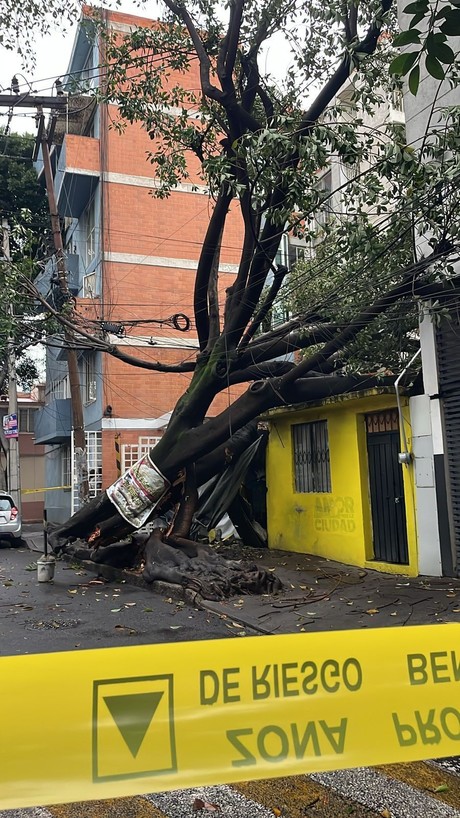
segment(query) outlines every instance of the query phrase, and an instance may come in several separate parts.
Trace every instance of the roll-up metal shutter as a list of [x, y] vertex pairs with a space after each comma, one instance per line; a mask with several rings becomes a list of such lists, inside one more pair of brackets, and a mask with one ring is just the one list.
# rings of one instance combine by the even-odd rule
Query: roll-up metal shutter
[[439, 387], [443, 410], [444, 419], [445, 453], [447, 465], [451, 511], [452, 533], [456, 555], [457, 575], [460, 575], [460, 321], [458, 316], [453, 315], [442, 321], [437, 331], [437, 348]]

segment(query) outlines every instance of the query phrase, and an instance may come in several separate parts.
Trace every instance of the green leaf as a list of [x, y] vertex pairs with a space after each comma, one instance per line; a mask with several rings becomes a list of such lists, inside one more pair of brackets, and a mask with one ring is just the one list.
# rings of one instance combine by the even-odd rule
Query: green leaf
[[425, 16], [425, 12], [419, 12], [418, 14], [414, 15], [414, 16], [410, 22], [409, 27], [410, 29], [416, 26], [419, 22], [423, 20]]
[[438, 39], [437, 36], [428, 35], [426, 42], [426, 46], [428, 54], [443, 63], [450, 64], [454, 62], [455, 58], [453, 50], [446, 44]]
[[428, 72], [432, 77], [439, 80], [443, 80], [445, 76], [445, 73], [443, 68], [439, 61], [436, 58], [429, 54], [426, 55], [425, 65]]
[[403, 9], [403, 13], [410, 14], [416, 14], [420, 12], [427, 13], [429, 4], [426, 0], [416, 0], [416, 2], [411, 3]]
[[460, 9], [455, 10], [449, 10], [445, 12], [445, 22], [440, 26], [440, 30], [447, 36], [456, 36], [460, 35]]
[[448, 785], [444, 783], [436, 787], [433, 791], [434, 793], [438, 793], [445, 792], [449, 790], [449, 786]]
[[409, 89], [412, 94], [416, 96], [418, 90], [420, 78], [420, 67], [418, 63], [411, 71], [409, 76], [408, 83]]
[[389, 74], [404, 75], [412, 68], [419, 54], [417, 50], [412, 52], [408, 52], [398, 55], [391, 63], [389, 67]]
[[404, 46], [410, 44], [415, 44], [420, 43], [420, 36], [421, 32], [415, 28], [410, 29], [402, 32], [393, 39], [393, 45], [396, 47]]

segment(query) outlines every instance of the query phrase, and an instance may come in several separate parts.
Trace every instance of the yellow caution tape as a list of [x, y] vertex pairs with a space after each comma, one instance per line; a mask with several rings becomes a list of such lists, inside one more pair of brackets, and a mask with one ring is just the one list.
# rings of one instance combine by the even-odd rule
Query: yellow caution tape
[[62, 486], [42, 487], [44, 488], [32, 489], [24, 489], [20, 492], [23, 494], [40, 493], [53, 490], [62, 489], [71, 489], [71, 485], [60, 485]]
[[394, 762], [401, 762], [458, 754], [460, 747], [460, 625], [442, 625], [278, 636], [118, 648], [0, 658], [0, 699], [3, 703], [1, 732], [4, 751], [0, 767], [0, 809], [126, 796], [141, 793]]

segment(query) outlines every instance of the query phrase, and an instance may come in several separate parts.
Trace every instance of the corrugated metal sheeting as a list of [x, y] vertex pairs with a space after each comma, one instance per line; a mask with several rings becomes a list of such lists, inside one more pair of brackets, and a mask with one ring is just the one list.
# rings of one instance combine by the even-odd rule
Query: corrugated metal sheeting
[[444, 319], [437, 330], [437, 345], [439, 386], [442, 403], [444, 419], [445, 449], [446, 453], [451, 512], [452, 532], [456, 558], [456, 571], [458, 576], [460, 569], [460, 316], [452, 314], [449, 318]]

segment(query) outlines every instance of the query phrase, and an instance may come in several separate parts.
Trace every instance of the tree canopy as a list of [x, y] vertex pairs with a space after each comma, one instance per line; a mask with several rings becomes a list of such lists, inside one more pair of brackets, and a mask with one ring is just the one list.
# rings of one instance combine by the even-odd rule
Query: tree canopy
[[[6, 377], [6, 356], [8, 339], [12, 338], [19, 362], [22, 352], [42, 338], [43, 326], [41, 321], [31, 320], [36, 311], [35, 304], [27, 290], [26, 283], [36, 274], [38, 265], [43, 264], [50, 253], [50, 242], [49, 213], [46, 195], [40, 186], [32, 162], [32, 150], [35, 139], [31, 134], [21, 135], [0, 130], [0, 174], [2, 181], [0, 192], [0, 220], [7, 222], [9, 229], [9, 248], [11, 264], [2, 263], [2, 297], [0, 305], [0, 381], [2, 385]], [[19, 363], [18, 376], [28, 386], [37, 375], [36, 365], [27, 356]]]
[[[118, 104], [120, 130], [126, 122], [141, 122], [152, 138], [149, 159], [160, 182], [157, 195], [164, 196], [189, 175], [188, 156], [193, 156], [214, 203], [199, 259], [194, 292], [195, 321], [200, 350], [195, 362], [148, 366], [163, 371], [194, 371], [190, 386], [176, 405], [164, 436], [151, 452], [152, 461], [168, 482], [184, 484], [182, 504], [168, 541], [182, 545], [189, 529], [196, 495], [193, 464], [216, 450], [237, 430], [271, 407], [322, 397], [355, 388], [370, 380], [349, 374], [346, 367], [363, 333], [378, 334], [380, 318], [392, 311], [395, 319], [413, 309], [418, 299], [439, 295], [456, 275], [452, 263], [458, 256], [458, 152], [460, 133], [456, 113], [446, 114], [442, 130], [430, 121], [419, 145], [407, 145], [402, 128], [373, 129], [370, 118], [399, 82], [410, 63], [390, 64], [395, 54], [391, 44], [398, 27], [393, 0], [313, 0], [305, 5], [292, 0], [231, 0], [225, 8], [213, 0], [166, 1], [163, 21], [122, 34], [100, 27], [108, 66], [99, 99]], [[310, 277], [300, 269], [290, 280], [288, 267], [276, 263], [276, 255], [284, 232], [313, 239], [311, 222], [315, 215], [330, 208], [330, 195], [319, 183], [332, 155], [347, 167], [358, 163], [364, 168], [344, 190], [345, 218], [331, 221]], [[243, 235], [238, 273], [222, 304], [218, 304], [217, 283], [222, 235], [231, 204], [238, 201]], [[127, 530], [125, 521], [114, 517], [114, 506], [105, 495], [62, 528], [59, 537], [87, 535], [96, 524], [100, 535]], [[428, 33], [421, 33], [411, 67], [426, 54], [424, 70], [434, 69], [431, 34], [438, 44], [448, 34], [437, 27], [457, 26], [457, 2], [448, 3], [452, 15], [431, 18], [425, 2], [412, 4], [407, 14], [428, 19]], [[305, 283], [308, 297], [286, 322], [263, 331], [265, 320], [286, 281], [300, 290]], [[293, 44], [292, 63], [281, 80], [264, 71], [264, 48], [279, 31]], [[221, 414], [203, 423], [215, 394], [237, 382], [251, 382], [246, 392]], [[455, 60], [437, 45], [435, 58], [443, 65], [443, 78], [456, 82]], [[332, 281], [313, 272], [326, 265], [340, 245], [344, 248]], [[416, 233], [428, 235], [424, 255], [407, 242]], [[186, 77], [198, 65], [199, 87], [191, 89]], [[351, 92], [345, 103], [338, 94], [348, 81]], [[178, 492], [172, 491], [162, 505], [174, 503]], [[329, 302], [338, 290], [341, 294], [331, 311]], [[336, 377], [337, 362], [343, 362], [341, 379]], [[106, 350], [127, 360], [119, 350]], [[291, 354], [304, 349], [301, 360]]]

